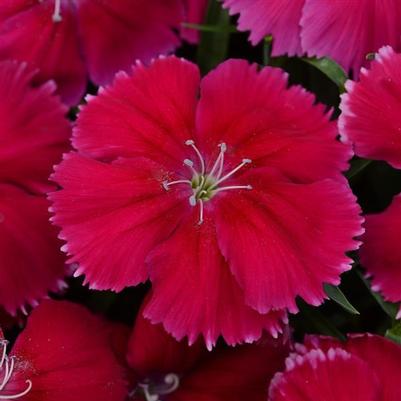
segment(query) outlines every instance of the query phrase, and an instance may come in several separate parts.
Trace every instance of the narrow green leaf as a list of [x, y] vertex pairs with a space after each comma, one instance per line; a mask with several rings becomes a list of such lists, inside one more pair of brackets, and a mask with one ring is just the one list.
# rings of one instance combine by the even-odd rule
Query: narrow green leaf
[[271, 55], [271, 49], [272, 41], [273, 39], [271, 35], [264, 37], [263, 46], [263, 63], [265, 66], [269, 64]]
[[386, 331], [386, 337], [401, 345], [401, 323], [399, 320], [392, 328]]
[[235, 26], [231, 25], [227, 27], [223, 27], [219, 25], [206, 25], [190, 23], [182, 23], [181, 25], [185, 28], [193, 29], [202, 32], [224, 33], [228, 32], [233, 33], [239, 33]]
[[345, 173], [346, 177], [351, 180], [355, 179], [361, 172], [365, 170], [365, 168], [369, 166], [372, 162], [372, 160], [358, 158], [351, 161], [351, 165], [349, 170]]
[[232, 27], [230, 24], [230, 18], [228, 12], [222, 8], [220, 1], [212, 0], [209, 7], [205, 26], [214, 26], [214, 31], [202, 31], [200, 44], [198, 48], [197, 57], [197, 62], [203, 74], [207, 73], [225, 59], [227, 54], [229, 42], [230, 34], [232, 31]]
[[318, 69], [322, 72], [338, 86], [340, 92], [344, 92], [345, 89], [344, 86], [347, 79], [347, 75], [345, 71], [336, 63], [332, 60], [328, 58], [302, 58], [302, 60]]
[[333, 301], [339, 305], [344, 309], [350, 313], [355, 315], [359, 315], [360, 314], [358, 310], [350, 303], [340, 288], [329, 284], [325, 284], [324, 289], [328, 297]]
[[373, 291], [369, 282], [358, 269], [356, 271], [358, 275], [365, 285], [371, 294], [378, 304], [389, 317], [394, 320], [396, 316], [398, 309], [397, 305], [384, 301], [384, 300], [381, 296], [381, 295]]

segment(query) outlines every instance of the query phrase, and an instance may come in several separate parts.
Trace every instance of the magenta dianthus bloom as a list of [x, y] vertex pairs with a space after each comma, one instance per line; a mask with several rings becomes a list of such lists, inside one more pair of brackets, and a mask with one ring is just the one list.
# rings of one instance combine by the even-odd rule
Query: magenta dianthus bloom
[[174, 29], [178, 30], [185, 16], [182, 0], [32, 0], [2, 0], [0, 6], [0, 59], [14, 59], [28, 62], [40, 70], [37, 80], [41, 82], [51, 79], [55, 80], [63, 101], [70, 105], [77, 104], [86, 90], [88, 76], [94, 84], [103, 85], [111, 82], [116, 72], [120, 70], [127, 70], [137, 58], [145, 62], [158, 55], [170, 52], [178, 46], [180, 41]]
[[[396, 54], [391, 47], [387, 46], [380, 49], [369, 70], [362, 69], [359, 82], [347, 81], [346, 86], [348, 93], [343, 95], [341, 104], [342, 114], [339, 121], [340, 132], [344, 141], [354, 146], [357, 155], [371, 159], [384, 160], [396, 168], [401, 169], [401, 118], [400, 114], [401, 78], [399, 71], [401, 67], [401, 54]], [[388, 209], [380, 213], [367, 216], [366, 221], [366, 232], [363, 238], [363, 245], [361, 249], [361, 263], [372, 277], [373, 289], [381, 292], [388, 301], [401, 302], [401, 251], [398, 245], [399, 235], [399, 228], [401, 224], [401, 196], [397, 195]], [[398, 316], [401, 317], [401, 309]]]
[[286, 370], [276, 374], [272, 381], [269, 391], [269, 401], [313, 401], [317, 400], [356, 401], [399, 401], [399, 382], [401, 375], [401, 368], [399, 362], [401, 355], [401, 347], [387, 339], [380, 336], [366, 334], [364, 335], [351, 335], [345, 343], [334, 339], [323, 337], [311, 336], [306, 339], [305, 344], [296, 346], [297, 351], [289, 356], [286, 361]]
[[68, 139], [70, 135], [70, 125], [65, 117], [66, 109], [55, 95], [55, 85], [51, 81], [37, 87], [31, 82], [37, 74], [24, 64], [9, 61], [0, 63], [0, 304], [9, 314], [14, 314], [28, 306], [33, 306], [51, 291], [57, 291], [65, 286], [63, 279], [66, 273], [64, 256], [59, 249], [61, 244], [57, 237], [57, 230], [49, 224], [48, 202], [45, 196], [45, 192], [55, 187], [47, 180], [54, 164], [60, 161], [62, 153], [68, 149]]
[[285, 309], [297, 312], [295, 297], [300, 296], [313, 305], [318, 305], [325, 299], [322, 283], [339, 284], [341, 272], [349, 270], [351, 261], [344, 253], [359, 246], [354, 237], [362, 233], [360, 210], [341, 172], [347, 168], [351, 150], [336, 140], [336, 126], [315, 102], [314, 97], [298, 86], [288, 88], [286, 74], [275, 68], [261, 69], [242, 60], [229, 60], [201, 79], [197, 65], [174, 57], [155, 60], [149, 68], [138, 64], [130, 75], [120, 73], [112, 86], [104, 90], [81, 110], [72, 141], [77, 151], [66, 155], [52, 177], [63, 189], [50, 195], [55, 213], [52, 221], [62, 228], [61, 237], [67, 242], [63, 249], [70, 255], [69, 263], [78, 263], [77, 275], [84, 274], [91, 288], [120, 290], [151, 278], [153, 295], [143, 314], [155, 323], [161, 322], [178, 340], [187, 335], [192, 344], [201, 333], [210, 348], [221, 334], [229, 344], [257, 340], [265, 329], [276, 335]]

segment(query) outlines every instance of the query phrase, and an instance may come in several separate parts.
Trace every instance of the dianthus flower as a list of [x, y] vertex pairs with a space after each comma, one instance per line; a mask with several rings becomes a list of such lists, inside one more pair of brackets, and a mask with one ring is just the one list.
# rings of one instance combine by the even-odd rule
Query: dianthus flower
[[[330, 57], [347, 70], [353, 69], [355, 77], [359, 72], [360, 67], [368, 63], [366, 56], [370, 53], [376, 51], [383, 45], [391, 45], [401, 50], [401, 27], [399, 23], [401, 16], [401, 3], [397, 0], [391, 0], [384, 2], [380, 0], [362, 0], [345, 2], [341, 0], [224, 0], [223, 4], [228, 8], [232, 14], [240, 13], [239, 24], [239, 30], [251, 30], [250, 40], [254, 44], [258, 43], [264, 36], [273, 35], [273, 42], [272, 55], [300, 55], [305, 52], [308, 56]], [[385, 27], [382, 29], [372, 29], [373, 26]]]
[[18, 337], [8, 356], [7, 353], [8, 342], [3, 337], [0, 341], [0, 399], [8, 400], [19, 399], [26, 401], [74, 401], [78, 400], [93, 401], [124, 401], [127, 390], [123, 370], [117, 361], [109, 343], [109, 333], [104, 322], [81, 306], [68, 302], [48, 301], [43, 302], [32, 313], [28, 319], [27, 325]]
[[296, 346], [297, 351], [289, 356], [286, 361], [286, 370], [276, 374], [271, 383], [269, 391], [269, 401], [306, 401], [325, 400], [348, 401], [398, 401], [400, 393], [401, 366], [399, 362], [401, 355], [401, 347], [394, 343], [380, 336], [364, 334], [366, 335], [351, 335], [345, 343], [330, 338], [310, 336], [303, 345]]
[[64, 117], [66, 110], [54, 95], [55, 85], [49, 82], [39, 86], [32, 86], [32, 80], [35, 75], [26, 65], [15, 62], [2, 62], [0, 66], [0, 288], [0, 304], [8, 313], [15, 314], [20, 309], [24, 310], [27, 304], [34, 306], [50, 291], [56, 291], [64, 286], [65, 267], [63, 254], [59, 250], [60, 245], [57, 236], [57, 231], [49, 223], [48, 203], [43, 193], [55, 186], [49, 183], [48, 178], [53, 165], [61, 159], [62, 152], [66, 150], [71, 127]]
[[182, 401], [186, 400], [197, 401], [205, 400], [222, 401], [242, 401], [248, 399], [254, 401], [265, 401], [267, 394], [268, 383], [277, 371], [283, 369], [285, 358], [288, 354], [288, 343], [282, 338], [276, 340], [268, 339], [263, 339], [254, 344], [235, 347], [220, 347], [208, 353], [199, 341], [191, 347], [182, 341], [178, 342], [166, 333], [161, 325], [153, 325], [139, 313], [129, 340], [127, 356], [128, 363], [135, 378], [131, 396], [133, 400], [160, 401]]
[[[387, 46], [380, 49], [369, 70], [362, 69], [359, 82], [347, 81], [346, 86], [348, 93], [343, 96], [341, 104], [342, 114], [339, 121], [340, 132], [345, 142], [353, 144], [357, 155], [367, 158], [386, 161], [396, 168], [401, 168], [401, 109], [399, 100], [401, 95], [401, 79], [399, 72], [401, 65], [401, 55], [394, 52], [391, 47]], [[388, 301], [397, 302], [401, 301], [401, 251], [398, 243], [401, 224], [401, 196], [397, 195], [393, 200], [392, 204], [383, 212], [366, 216], [366, 232], [363, 238], [363, 245], [361, 249], [361, 263], [372, 277], [373, 289], [381, 292]]]
[[127, 70], [137, 58], [146, 62], [157, 55], [173, 51], [181, 42], [173, 29], [179, 30], [184, 14], [182, 0], [50, 0], [2, 0], [0, 6], [0, 59], [14, 59], [28, 62], [41, 70], [36, 79], [41, 82], [51, 79], [55, 80], [63, 101], [70, 105], [78, 103], [86, 89], [88, 76], [95, 84], [103, 85], [112, 81], [115, 73], [120, 70]]
[[151, 278], [153, 295], [144, 313], [154, 323], [163, 322], [165, 328], [179, 340], [187, 334], [191, 343], [202, 333], [209, 349], [221, 334], [229, 344], [258, 339], [264, 328], [276, 336], [285, 310], [297, 311], [295, 299], [298, 295], [316, 306], [325, 299], [322, 283], [339, 284], [341, 272], [350, 269], [350, 260], [344, 253], [359, 246], [353, 237], [361, 233], [361, 219], [355, 199], [341, 174], [347, 167], [350, 149], [336, 140], [336, 126], [314, 101], [314, 97], [299, 86], [287, 88], [287, 75], [277, 68], [261, 69], [242, 60], [228, 60], [200, 81], [197, 65], [174, 57], [155, 60], [150, 67], [136, 66], [131, 75], [119, 74], [113, 85], [89, 102], [80, 113], [73, 140], [77, 152], [67, 154], [52, 178], [64, 189], [51, 194], [54, 212], [53, 221], [62, 228], [61, 237], [67, 242], [63, 249], [70, 255], [69, 262], [79, 264], [76, 275], [84, 274], [91, 288], [120, 290]]

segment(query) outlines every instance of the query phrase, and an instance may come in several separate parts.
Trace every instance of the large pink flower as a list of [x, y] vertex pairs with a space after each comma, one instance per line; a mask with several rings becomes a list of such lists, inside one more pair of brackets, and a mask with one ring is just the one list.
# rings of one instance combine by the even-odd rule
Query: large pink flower
[[249, 345], [244, 345], [234, 348], [220, 348], [208, 353], [199, 341], [191, 347], [182, 341], [178, 342], [166, 333], [161, 325], [153, 325], [139, 314], [128, 343], [127, 361], [136, 379], [133, 388], [134, 400], [143, 400], [142, 394], [146, 400], [161, 399], [168, 401], [212, 401], [241, 401], [248, 399], [255, 401], [265, 401], [267, 394], [268, 383], [276, 372], [284, 367], [284, 360], [288, 353], [288, 347], [283, 338], [277, 340], [263, 339], [257, 343]]
[[298, 352], [291, 355], [286, 361], [286, 372], [276, 374], [272, 381], [269, 391], [269, 401], [313, 401], [317, 400], [356, 401], [399, 401], [401, 367], [399, 361], [401, 357], [401, 347], [383, 337], [370, 335], [355, 335], [350, 337], [346, 343], [327, 338], [311, 337], [307, 339], [305, 344], [297, 347]]
[[63, 277], [65, 273], [63, 254], [58, 250], [60, 246], [55, 229], [49, 223], [48, 203], [44, 195], [45, 191], [55, 187], [47, 181], [53, 165], [60, 160], [62, 152], [67, 149], [67, 143], [70, 132], [70, 125], [64, 117], [66, 110], [54, 95], [55, 85], [49, 82], [38, 87], [32, 86], [32, 80], [35, 74], [26, 65], [15, 62], [2, 62], [0, 66], [0, 305], [13, 314], [28, 304], [34, 305], [50, 291], [55, 291], [64, 286]]
[[22, 0], [2, 0], [0, 6], [0, 59], [15, 59], [28, 62], [41, 69], [37, 79], [41, 82], [53, 79], [57, 82], [59, 92], [65, 102], [71, 105], [78, 103], [85, 90], [88, 76], [95, 84], [103, 85], [112, 81], [114, 74], [120, 70], [127, 70], [137, 58], [147, 61], [159, 54], [172, 51], [179, 43], [179, 39], [173, 30], [179, 28], [184, 15], [182, 0]]
[[26, 401], [124, 401], [127, 391], [123, 370], [116, 359], [109, 343], [108, 328], [102, 320], [94, 316], [82, 307], [68, 302], [44, 301], [39, 307], [34, 310], [28, 320], [27, 326], [18, 337], [8, 357], [6, 350], [8, 342], [1, 338], [0, 343], [1, 352], [0, 361], [0, 372], [2, 380], [0, 387], [0, 398], [5, 400], [18, 399]]
[[[362, 70], [359, 82], [347, 81], [346, 86], [348, 93], [343, 96], [341, 105], [342, 113], [339, 123], [340, 131], [344, 141], [354, 145], [356, 154], [373, 159], [385, 160], [396, 168], [401, 168], [401, 108], [400, 104], [401, 94], [401, 77], [399, 73], [401, 66], [401, 55], [394, 52], [389, 46], [380, 49], [370, 70]], [[395, 302], [401, 301], [401, 251], [398, 245], [399, 233], [401, 225], [401, 200], [400, 195], [393, 200], [393, 204], [384, 212], [374, 215], [368, 216], [366, 220], [366, 233], [363, 238], [364, 245], [361, 250], [361, 262], [372, 276], [374, 289], [382, 292], [387, 300]]]
[[297, 310], [295, 299], [299, 295], [316, 306], [325, 298], [322, 283], [339, 284], [340, 274], [350, 268], [350, 260], [344, 253], [359, 246], [353, 237], [361, 233], [359, 208], [341, 173], [347, 166], [350, 149], [336, 140], [336, 127], [310, 94], [300, 87], [287, 88], [287, 77], [281, 70], [272, 68], [259, 69], [242, 60], [228, 60], [200, 81], [198, 67], [184, 60], [171, 57], [157, 60], [148, 68], [138, 65], [131, 75], [120, 74], [112, 87], [106, 89], [80, 112], [73, 141], [78, 153], [69, 153], [54, 174], [54, 179], [64, 189], [50, 195], [54, 205], [54, 222], [62, 228], [61, 237], [67, 241], [64, 248], [70, 256], [69, 262], [79, 264], [77, 275], [83, 274], [92, 288], [117, 290], [152, 279], [153, 295], [144, 313], [155, 323], [160, 322], [179, 339], [186, 335], [192, 343], [201, 332], [209, 346], [213, 345], [220, 334], [231, 344], [259, 339], [263, 328], [274, 334], [281, 328], [277, 321], [282, 309]]
[[[308, 56], [329, 57], [335, 60], [346, 70], [352, 69], [356, 76], [361, 66], [368, 63], [366, 56], [370, 53], [376, 51], [383, 45], [391, 45], [401, 50], [401, 3], [397, 0], [360, 0], [356, 1], [332, 0], [224, 0], [224, 5], [229, 8], [232, 14], [240, 13], [239, 24], [239, 30], [251, 30], [250, 40], [255, 45], [265, 36], [273, 34], [273, 55], [299, 55], [305, 52]], [[379, 29], [372, 29], [372, 27], [382, 27]]]

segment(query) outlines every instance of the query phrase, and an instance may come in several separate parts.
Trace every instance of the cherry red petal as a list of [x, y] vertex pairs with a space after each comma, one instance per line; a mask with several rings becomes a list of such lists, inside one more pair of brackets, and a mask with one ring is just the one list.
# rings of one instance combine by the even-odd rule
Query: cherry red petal
[[399, 401], [399, 382], [401, 375], [401, 367], [399, 362], [401, 357], [401, 347], [393, 342], [381, 336], [368, 334], [351, 334], [346, 342], [340, 342], [334, 338], [319, 336], [308, 336], [305, 340], [305, 344], [308, 349], [315, 348], [319, 348], [326, 352], [331, 347], [341, 347], [341, 348], [365, 361], [374, 372], [379, 379], [381, 388], [383, 393], [383, 400], [388, 401]]
[[401, 66], [401, 55], [395, 53], [391, 47], [387, 46], [380, 49], [369, 70], [363, 69], [358, 83], [349, 80], [346, 84], [348, 93], [343, 95], [341, 105], [342, 112], [339, 122], [340, 132], [345, 142], [354, 144], [356, 155], [372, 159], [386, 160], [397, 168], [401, 168], [401, 118], [399, 113], [401, 93], [401, 77], [399, 73]]
[[[147, 319], [142, 316], [143, 308], [141, 308], [134, 325], [129, 341], [128, 346], [127, 359], [130, 366], [140, 378], [151, 377], [155, 375], [168, 374], [170, 373], [181, 374], [194, 367], [194, 364], [203, 356], [206, 350], [200, 340], [190, 347], [184, 340], [179, 342], [166, 332], [161, 324], [153, 324]], [[145, 300], [144, 306], [147, 304]]]
[[113, 164], [103, 163], [72, 153], [65, 156], [65, 160], [57, 168], [53, 178], [63, 189], [50, 195], [55, 215], [51, 220], [62, 229], [60, 237], [68, 242], [63, 249], [71, 256], [68, 262], [80, 264], [75, 275], [84, 274], [91, 288], [121, 290], [127, 286], [135, 285], [148, 279], [144, 260], [150, 250], [174, 230], [186, 208], [190, 208], [187, 199], [182, 202], [173, 189], [168, 192], [163, 188], [163, 169], [157, 164], [146, 159], [121, 160]]
[[381, 397], [381, 384], [374, 372], [367, 363], [339, 348], [331, 348], [326, 352], [316, 348], [303, 355], [291, 355], [286, 362], [286, 371], [278, 374], [274, 377], [269, 390], [269, 401], [344, 401], [381, 401], [386, 399]]
[[264, 329], [275, 335], [281, 330], [280, 321], [285, 313], [279, 311], [261, 315], [246, 305], [243, 294], [231, 273], [229, 268], [218, 248], [214, 224], [210, 219], [210, 213], [206, 212], [206, 220], [199, 226], [197, 213], [181, 224], [171, 237], [152, 251], [147, 260], [150, 270], [150, 276], [153, 287], [153, 295], [143, 313], [154, 323], [162, 322], [167, 331], [171, 333], [179, 340], [188, 335], [189, 343], [194, 343], [200, 334], [202, 335], [208, 348], [213, 348], [220, 334], [230, 346], [242, 342], [251, 342], [257, 340]]
[[58, 291], [65, 286], [63, 279], [66, 274], [63, 255], [59, 250], [60, 246], [56, 231], [49, 223], [48, 203], [44, 197], [31, 195], [14, 186], [4, 184], [0, 184], [0, 258], [1, 262], [0, 277], [0, 303], [8, 313], [14, 314], [22, 307], [29, 305], [35, 306], [39, 300], [47, 295], [49, 291]]
[[[306, 0], [301, 21], [302, 30], [301, 39], [303, 49], [309, 56], [330, 57], [347, 70], [352, 69], [354, 77], [358, 76], [360, 67], [368, 64], [366, 56], [370, 53], [377, 51], [382, 45], [389, 45], [401, 49], [401, 28], [399, 22], [401, 18], [401, 3], [397, 0], [370, 0], [348, 1], [345, 8], [344, 0]], [[379, 29], [372, 29], [372, 27], [382, 27]]]
[[295, 300], [296, 296], [301, 296], [306, 302], [318, 306], [324, 299], [323, 283], [339, 284], [341, 273], [351, 268], [351, 259], [346, 256], [345, 252], [356, 249], [359, 243], [352, 238], [362, 233], [360, 211], [355, 198], [347, 184], [331, 180], [322, 181], [311, 184], [296, 184], [284, 181], [276, 175], [269, 175], [268, 169], [251, 170], [241, 177], [242, 184], [251, 184], [253, 189], [249, 191], [225, 192], [216, 197], [216, 224], [220, 248], [236, 278], [244, 290], [246, 301], [262, 314], [274, 308], [287, 308], [291, 311], [297, 311]]
[[230, 60], [223, 63], [203, 79], [201, 85], [201, 96], [197, 116], [198, 139], [207, 155], [215, 152], [219, 143], [223, 142], [227, 143], [227, 161], [234, 152], [238, 163], [243, 158], [252, 159], [252, 166], [263, 166], [274, 167], [293, 180], [306, 182], [335, 177], [348, 168], [347, 160], [351, 157], [351, 149], [336, 140], [337, 132], [335, 124], [329, 121], [329, 116], [324, 113], [323, 105], [315, 105], [315, 98], [299, 86], [288, 88], [287, 75], [279, 69], [267, 67], [259, 71], [256, 65], [249, 65], [245, 60]]
[[83, 94], [86, 87], [86, 70], [80, 52], [79, 46], [78, 27], [75, 13], [70, 5], [65, 2], [61, 1], [62, 22], [53, 22], [54, 1], [45, 0], [40, 2], [28, 0], [20, 1], [16, 4], [13, 0], [4, 0], [0, 6], [0, 60], [10, 59], [28, 62], [40, 71], [35, 79], [39, 82], [45, 82], [50, 79], [55, 80], [60, 94], [64, 102], [70, 105], [78, 103]]
[[383, 212], [366, 216], [366, 221], [365, 225], [366, 231], [363, 237], [363, 245], [360, 252], [361, 263], [372, 277], [373, 289], [382, 293], [386, 300], [393, 302], [401, 302], [401, 251], [398, 244], [399, 238], [399, 229], [401, 225], [401, 195], [397, 195], [393, 200], [392, 204]]
[[17, 339], [11, 354], [16, 357], [15, 373], [6, 389], [12, 393], [26, 389], [25, 380], [32, 380], [32, 389], [23, 399], [27, 401], [124, 401], [127, 392], [124, 374], [115, 357], [108, 343], [109, 338], [103, 321], [98, 318], [81, 306], [67, 302], [45, 301], [31, 313], [26, 327]]
[[188, 157], [184, 141], [193, 138], [195, 110], [196, 106], [199, 81], [199, 72], [195, 64], [173, 57], [155, 60], [149, 68], [139, 65], [135, 67], [131, 76], [124, 74], [118, 74], [113, 86], [105, 90], [97, 97], [91, 99], [89, 103], [80, 114], [74, 136], [73, 144], [78, 150], [96, 158], [108, 158], [140, 156], [148, 158], [169, 167], [180, 168], [184, 159]]
[[51, 188], [48, 178], [54, 164], [60, 160], [62, 152], [67, 148], [70, 131], [70, 125], [64, 117], [66, 110], [54, 95], [55, 88], [53, 84], [49, 82], [38, 87], [32, 86], [32, 79], [37, 74], [25, 65], [15, 62], [1, 62], [0, 67], [0, 181], [13, 183], [24, 187], [32, 191], [44, 192]]
[[181, 0], [115, 0], [111, 1], [99, 0], [79, 0], [77, 4], [77, 13], [82, 44], [82, 48], [86, 61], [90, 77], [94, 83], [104, 85], [112, 82], [115, 73], [121, 70], [128, 71], [131, 65], [138, 59], [147, 62], [157, 55], [169, 53], [175, 49], [180, 43], [177, 35], [173, 32], [173, 28], [178, 28], [183, 18], [183, 12]]
[[284, 368], [284, 360], [288, 353], [288, 346], [282, 343], [281, 339], [277, 341], [263, 339], [257, 343], [211, 352], [204, 360], [198, 364], [194, 370], [182, 378], [179, 389], [168, 397], [168, 401], [242, 401], [246, 400], [259, 401], [265, 401], [267, 397], [268, 384], [275, 373]]
[[277, 56], [285, 54], [292, 56], [302, 54], [300, 39], [300, 22], [304, 0], [224, 0], [222, 4], [229, 9], [231, 15], [239, 13], [238, 28], [241, 31], [251, 30], [250, 39], [251, 43], [255, 45], [268, 35], [273, 35], [273, 42], [272, 55]]

